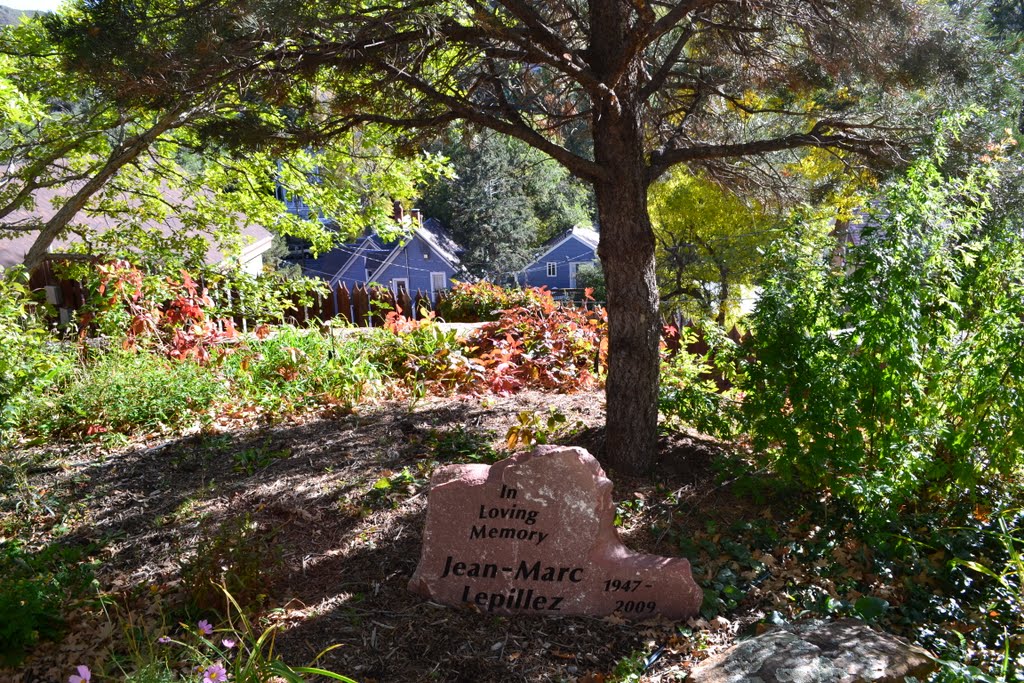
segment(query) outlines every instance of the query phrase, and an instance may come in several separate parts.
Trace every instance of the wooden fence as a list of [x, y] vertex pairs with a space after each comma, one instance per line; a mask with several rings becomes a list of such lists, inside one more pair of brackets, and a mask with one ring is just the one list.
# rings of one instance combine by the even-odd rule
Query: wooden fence
[[[412, 296], [403, 286], [393, 290], [383, 287], [366, 287], [359, 283], [351, 292], [344, 283], [340, 283], [325, 295], [315, 295], [311, 303], [301, 304], [297, 300], [285, 311], [281, 321], [299, 326], [308, 326], [315, 323], [325, 323], [336, 319], [360, 327], [382, 327], [389, 312], [397, 311], [407, 318], [420, 319], [428, 312], [436, 312], [444, 299], [445, 291], [436, 292], [434, 298], [418, 289]], [[210, 296], [220, 303], [228, 303], [230, 307], [241, 312], [234, 316], [234, 323], [245, 332], [251, 323], [244, 312], [245, 304], [244, 299], [239, 301], [237, 307], [231, 302], [239, 296], [233, 291], [211, 291]]]
[[[346, 323], [361, 327], [382, 327], [389, 312], [400, 310], [404, 316], [419, 319], [427, 312], [438, 313], [448, 290], [439, 290], [432, 296], [419, 290], [411, 295], [403, 286], [394, 291], [382, 286], [366, 287], [360, 284], [350, 291], [344, 283], [338, 283], [328, 294], [314, 296], [312, 302], [304, 305], [296, 301], [284, 313], [281, 322], [304, 326], [340, 319]], [[45, 291], [47, 301], [58, 308], [61, 323], [71, 320], [73, 312], [86, 305], [87, 293], [79, 282], [60, 278], [55, 274], [50, 261], [45, 261], [32, 275], [29, 284], [32, 289]], [[678, 313], [663, 319], [666, 329], [663, 339], [671, 352], [681, 350], [684, 330], [691, 330], [693, 338], [685, 346], [687, 353], [703, 356], [711, 350], [703, 331], [697, 324]], [[249, 318], [245, 310], [245, 301], [236, 290], [211, 288], [209, 294], [220, 306], [234, 310], [233, 322], [240, 330], [247, 331], [260, 317]], [[582, 290], [563, 290], [559, 298], [563, 304], [590, 308], [599, 303], [582, 299]], [[742, 333], [734, 326], [726, 335], [739, 344], [749, 338], [749, 333]], [[200, 285], [205, 286], [200, 278]]]

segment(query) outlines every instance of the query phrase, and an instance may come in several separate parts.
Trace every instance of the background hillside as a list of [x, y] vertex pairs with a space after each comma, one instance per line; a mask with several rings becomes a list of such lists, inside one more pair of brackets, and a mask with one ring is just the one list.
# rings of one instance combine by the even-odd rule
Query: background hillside
[[32, 16], [40, 13], [35, 10], [26, 10], [16, 9], [0, 5], [0, 26], [9, 25], [14, 25], [18, 24], [23, 16]]

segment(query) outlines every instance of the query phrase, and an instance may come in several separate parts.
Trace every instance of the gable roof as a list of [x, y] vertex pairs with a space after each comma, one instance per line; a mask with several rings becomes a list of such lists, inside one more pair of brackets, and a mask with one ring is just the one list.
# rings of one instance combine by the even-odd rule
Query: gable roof
[[368, 280], [376, 280], [378, 275], [394, 262], [400, 252], [409, 245], [414, 238], [418, 237], [433, 251], [454, 270], [458, 270], [462, 264], [457, 253], [461, 250], [437, 219], [431, 218], [426, 220], [414, 229], [412, 234], [403, 240], [399, 241], [387, 257], [371, 275]]
[[599, 233], [591, 229], [577, 226], [570, 229], [550, 240], [544, 245], [538, 253], [524, 269], [528, 268], [530, 265], [538, 263], [543, 258], [569, 240], [575, 239], [587, 247], [592, 249], [596, 252], [600, 239]]
[[[75, 192], [81, 183], [76, 183], [55, 187], [38, 189], [33, 193], [34, 209], [20, 208], [5, 217], [3, 223], [9, 226], [31, 224], [35, 222], [45, 223], [55, 215], [63, 200]], [[196, 230], [186, 227], [177, 215], [171, 214], [163, 221], [148, 220], [141, 226], [145, 229], [159, 231], [165, 238], [179, 233], [193, 236], [198, 233], [206, 239], [208, 247], [204, 260], [208, 266], [224, 261], [225, 256], [216, 245], [216, 241], [211, 233]], [[36, 239], [36, 230], [7, 237], [0, 236], [0, 267], [10, 267], [24, 262], [25, 257]], [[241, 251], [240, 256], [244, 262], [270, 249], [273, 235], [261, 226], [245, 222], [240, 233], [246, 244]], [[94, 213], [83, 210], [78, 213], [68, 227], [80, 226], [100, 234], [116, 229], [122, 222], [107, 215]], [[64, 249], [81, 240], [77, 235], [70, 233], [52, 243], [50, 251]], [[182, 193], [178, 189], [163, 188], [164, 195], [171, 204], [185, 201]]]
[[416, 232], [441, 256], [451, 265], [456, 268], [462, 264], [459, 255], [463, 250], [454, 240], [443, 226], [440, 221], [434, 218], [427, 218]]
[[319, 271], [325, 274], [333, 274], [329, 281], [333, 287], [341, 278], [343, 273], [347, 272], [357, 258], [361, 255], [366, 255], [368, 262], [374, 253], [383, 250], [379, 238], [371, 234], [359, 238], [353, 243], [339, 246], [323, 255], [324, 259], [333, 253], [348, 254], [348, 258], [344, 261], [340, 267]]

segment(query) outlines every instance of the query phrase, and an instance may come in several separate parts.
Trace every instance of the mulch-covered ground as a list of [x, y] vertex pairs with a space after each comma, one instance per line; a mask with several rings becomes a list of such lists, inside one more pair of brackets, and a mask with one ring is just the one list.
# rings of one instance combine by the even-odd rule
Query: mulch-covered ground
[[[84, 608], [72, 615], [70, 632], [60, 643], [43, 643], [17, 671], [0, 672], [0, 681], [64, 681], [77, 663], [103, 670], [125, 643], [123, 626], [130, 620], [150, 640], [177, 627], [163, 621], [183, 618], [182, 573], [217, 573], [216, 560], [227, 546], [243, 563], [239, 597], [261, 606], [264, 622], [283, 625], [275, 646], [290, 664], [306, 664], [328, 646], [339, 644], [319, 661], [322, 666], [362, 681], [606, 681], [623, 658], [662, 652], [642, 680], [680, 680], [692, 664], [728, 642], [739, 627], [758, 616], [752, 608], [745, 616], [695, 622], [697, 635], [684, 635], [685, 624], [590, 618], [501, 617], [433, 604], [405, 588], [419, 558], [428, 476], [439, 440], [458, 427], [498, 448], [521, 411], [562, 411], [571, 430], [560, 442], [586, 447], [601, 458], [604, 411], [602, 393], [554, 394], [526, 393], [507, 398], [454, 397], [366, 406], [349, 415], [310, 414], [259, 427], [224, 422], [214, 431], [175, 439], [155, 438], [112, 451], [90, 443], [51, 448], [46, 460], [60, 464], [36, 467], [31, 482], [71, 505], [64, 542], [99, 544], [98, 591], [110, 596], [105, 608]], [[616, 500], [633, 501], [621, 532], [627, 544], [638, 550], [678, 556], [679, 551], [665, 535], [651, 532], [646, 516], [672, 504], [680, 528], [704, 529], [710, 519], [726, 523], [756, 513], [717, 482], [710, 465], [718, 446], [695, 437], [672, 436], [663, 441], [663, 463], [656, 481], [630, 479], [611, 472]], [[394, 487], [380, 487], [381, 477], [390, 477]], [[393, 476], [408, 467], [409, 477]]]

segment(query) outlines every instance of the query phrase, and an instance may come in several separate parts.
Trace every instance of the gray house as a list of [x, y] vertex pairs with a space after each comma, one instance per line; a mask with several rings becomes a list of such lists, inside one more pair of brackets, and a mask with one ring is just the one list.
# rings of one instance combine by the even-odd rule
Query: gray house
[[[326, 280], [333, 289], [342, 283], [350, 292], [360, 285], [380, 284], [396, 292], [403, 287], [411, 296], [420, 290], [433, 299], [439, 291], [449, 289], [453, 278], [463, 271], [459, 256], [461, 248], [455, 243], [436, 219], [423, 219], [418, 209], [411, 212], [412, 233], [400, 239], [388, 241], [371, 232], [318, 256], [302, 258], [297, 261], [305, 275]], [[289, 211], [308, 218], [317, 215], [298, 200], [291, 200], [286, 205]], [[396, 206], [396, 219], [401, 220], [401, 208]]]
[[523, 270], [516, 274], [517, 284], [527, 287], [535, 287], [546, 286], [550, 289], [573, 289], [577, 287], [576, 274], [580, 266], [598, 263], [597, 249], [599, 241], [599, 233], [589, 228], [575, 227], [548, 242], [539, 253]]

